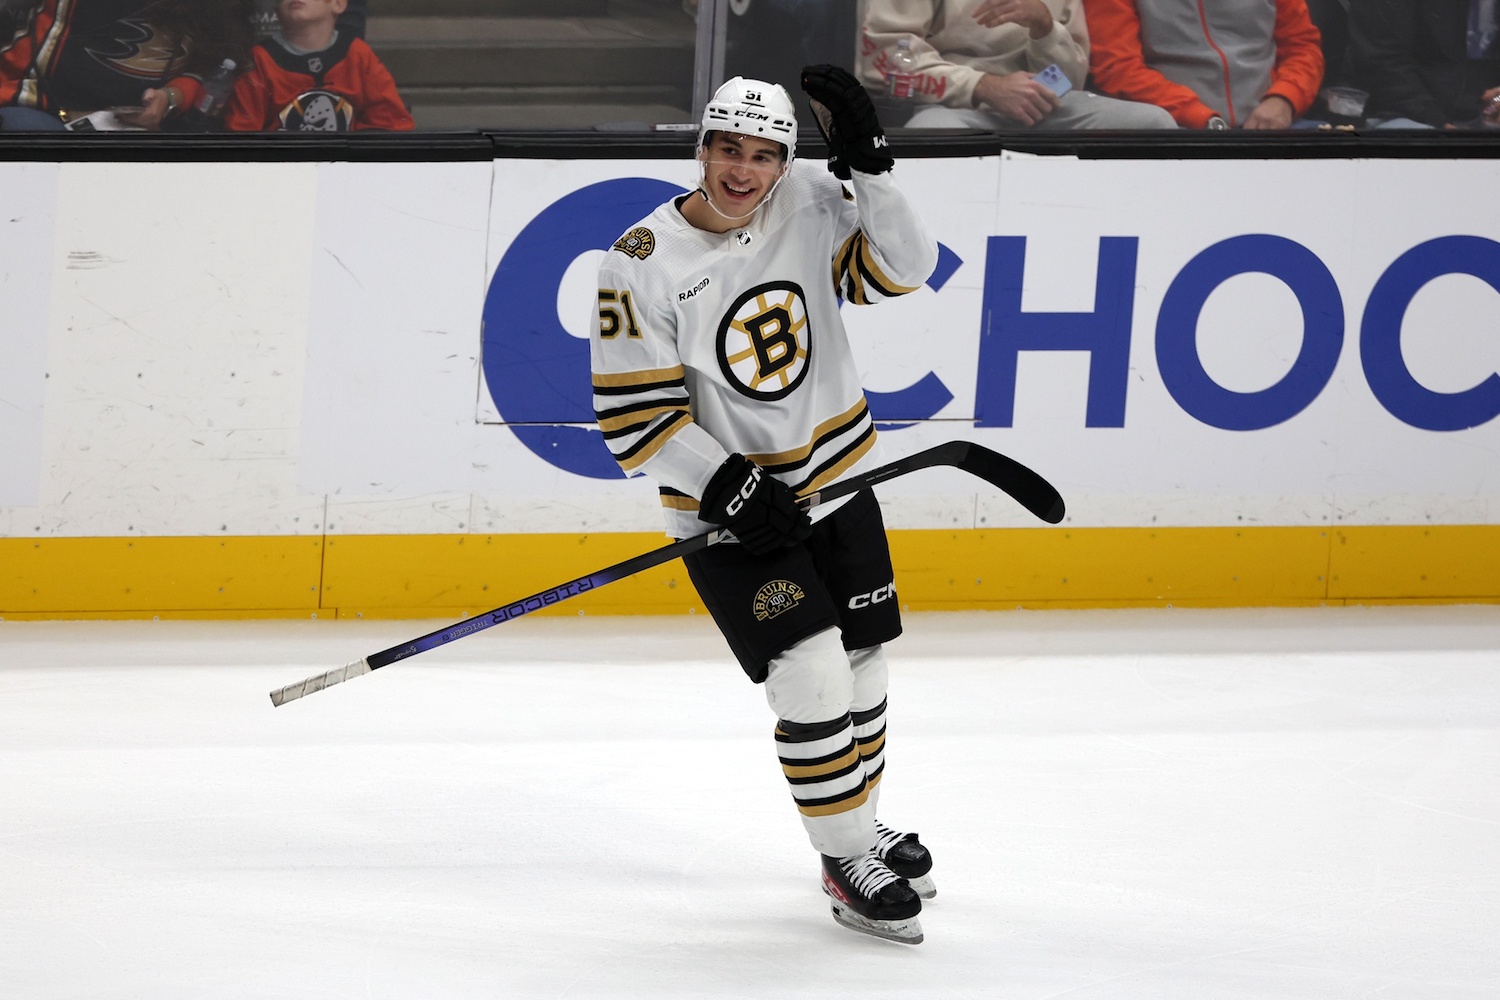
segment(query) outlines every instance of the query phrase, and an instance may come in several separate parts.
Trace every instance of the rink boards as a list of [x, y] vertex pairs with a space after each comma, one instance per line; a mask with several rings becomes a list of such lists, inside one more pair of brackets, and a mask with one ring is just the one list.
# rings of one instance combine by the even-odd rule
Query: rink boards
[[[695, 177], [686, 162], [501, 160], [494, 163], [0, 164], [0, 613], [7, 617], [87, 615], [445, 615], [491, 608], [663, 543], [652, 485], [618, 478], [591, 422], [586, 335], [595, 318], [594, 269], [613, 238]], [[1488, 161], [1096, 161], [1008, 156], [902, 161], [896, 175], [944, 248], [937, 274], [916, 294], [877, 308], [845, 308], [887, 458], [960, 436], [1013, 455], [1053, 480], [1070, 504], [1066, 523], [1048, 528], [953, 473], [924, 473], [880, 489], [897, 559], [899, 599], [912, 608], [1168, 604], [1246, 605], [1500, 599], [1500, 207], [1471, 193], [1494, 187]], [[697, 601], [678, 563], [566, 603], [561, 612], [684, 612]]]

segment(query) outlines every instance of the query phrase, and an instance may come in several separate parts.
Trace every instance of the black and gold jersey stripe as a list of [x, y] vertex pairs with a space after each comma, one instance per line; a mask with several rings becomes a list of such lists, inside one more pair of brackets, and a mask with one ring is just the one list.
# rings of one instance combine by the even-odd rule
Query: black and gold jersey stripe
[[746, 456], [771, 474], [792, 472], [806, 465], [820, 448], [869, 419], [869, 410], [866, 402], [862, 397], [853, 407], [817, 425], [814, 429], [812, 439], [806, 444], [798, 448], [775, 453], [759, 453]]
[[630, 472], [654, 456], [671, 437], [693, 420], [684, 406], [674, 411], [664, 419], [657, 420], [635, 439], [634, 443], [620, 450], [615, 449], [614, 441], [610, 440], [610, 447], [618, 463], [624, 471]]
[[687, 412], [689, 408], [687, 397], [683, 395], [678, 399], [665, 401], [654, 399], [639, 401], [628, 405], [595, 411], [595, 417], [599, 427], [606, 438], [618, 437], [642, 428], [665, 413], [677, 411]]
[[918, 287], [900, 285], [887, 277], [877, 262], [868, 240], [862, 230], [856, 230], [839, 248], [833, 259], [833, 282], [841, 297], [854, 304], [870, 304], [881, 299], [896, 297], [916, 291]]
[[871, 422], [859, 435], [833, 455], [818, 465], [800, 482], [793, 486], [793, 491], [799, 495], [808, 495], [834, 482], [852, 468], [874, 447], [876, 440], [876, 428]]
[[624, 395], [657, 391], [685, 386], [685, 369], [680, 365], [671, 368], [617, 373], [595, 373], [592, 377], [594, 393], [601, 395]]

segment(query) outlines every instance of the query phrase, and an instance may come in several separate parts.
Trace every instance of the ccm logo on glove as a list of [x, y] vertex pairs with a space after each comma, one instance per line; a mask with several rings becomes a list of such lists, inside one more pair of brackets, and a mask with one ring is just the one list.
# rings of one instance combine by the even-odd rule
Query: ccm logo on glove
[[710, 479], [701, 498], [699, 519], [726, 527], [747, 551], [757, 555], [765, 555], [806, 540], [812, 532], [811, 522], [790, 487], [768, 474], [741, 454], [733, 454], [723, 463]]
[[760, 467], [752, 466], [750, 474], [741, 487], [737, 495], [730, 500], [725, 506], [724, 511], [731, 518], [737, 516], [742, 511], [745, 502], [751, 498], [760, 482], [763, 473]]

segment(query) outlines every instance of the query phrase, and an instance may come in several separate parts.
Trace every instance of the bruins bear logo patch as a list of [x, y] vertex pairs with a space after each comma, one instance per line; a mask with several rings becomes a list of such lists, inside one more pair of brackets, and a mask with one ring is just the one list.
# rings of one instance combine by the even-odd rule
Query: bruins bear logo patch
[[615, 243], [613, 249], [645, 261], [655, 249], [655, 238], [651, 230], [645, 227], [637, 227], [628, 232]]

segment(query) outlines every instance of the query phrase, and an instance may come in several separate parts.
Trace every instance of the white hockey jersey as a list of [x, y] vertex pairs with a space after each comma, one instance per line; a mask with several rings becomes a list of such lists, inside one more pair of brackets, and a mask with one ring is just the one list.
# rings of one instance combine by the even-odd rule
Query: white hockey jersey
[[730, 453], [741, 453], [802, 495], [874, 465], [875, 432], [839, 311], [840, 299], [862, 305], [917, 290], [936, 267], [937, 247], [889, 174], [853, 174], [853, 195], [819, 163], [795, 161], [787, 176], [747, 226], [720, 235], [688, 224], [674, 198], [620, 237], [599, 268], [599, 326], [591, 345], [595, 417], [614, 456], [627, 473], [649, 475], [660, 485], [669, 534], [681, 538], [708, 530], [697, 514], [705, 485]]

